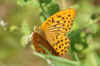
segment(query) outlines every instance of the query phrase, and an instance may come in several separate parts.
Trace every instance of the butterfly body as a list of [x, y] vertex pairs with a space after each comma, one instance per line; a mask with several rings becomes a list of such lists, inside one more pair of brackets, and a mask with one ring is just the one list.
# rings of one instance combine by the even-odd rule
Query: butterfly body
[[[37, 37], [41, 39], [40, 40], [42, 39], [40, 38], [45, 39], [45, 44], [49, 44], [50, 47], [48, 47], [54, 49], [49, 51], [54, 51], [55, 52], [54, 55], [62, 56], [66, 54], [64, 53], [67, 52], [70, 45], [68, 44], [70, 44], [70, 40], [69, 39], [66, 35], [67, 32], [69, 32], [72, 26], [72, 23], [75, 16], [75, 10], [73, 9], [66, 9], [68, 10], [64, 10], [56, 13], [52, 16], [51, 16], [40, 26], [39, 33], [38, 31], [39, 37]], [[40, 44], [41, 42], [43, 46], [43, 42], [42, 41], [44, 40], [40, 41]], [[33, 43], [36, 44], [35, 40]], [[46, 45], [45, 47], [48, 49]], [[38, 43], [39, 45], [39, 41]], [[41, 38], [40, 37], [41, 35]]]

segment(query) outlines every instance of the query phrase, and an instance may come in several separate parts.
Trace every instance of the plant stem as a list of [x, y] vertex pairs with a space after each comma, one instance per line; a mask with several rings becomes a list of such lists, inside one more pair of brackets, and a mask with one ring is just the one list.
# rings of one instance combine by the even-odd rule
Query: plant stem
[[41, 57], [41, 58], [46, 60], [47, 59], [51, 59], [62, 62], [67, 63], [78, 66], [81, 64], [78, 62], [69, 60], [55, 56], [49, 55], [45, 55], [38, 53], [33, 53], [36, 55], [40, 57]]
[[48, 18], [47, 13], [41, 3], [40, 2], [40, 7], [43, 13], [44, 18], [47, 19]]

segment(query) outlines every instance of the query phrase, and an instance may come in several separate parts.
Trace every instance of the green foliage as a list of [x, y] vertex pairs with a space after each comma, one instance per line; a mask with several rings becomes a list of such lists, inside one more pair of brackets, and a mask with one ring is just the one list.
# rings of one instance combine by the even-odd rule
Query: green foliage
[[21, 6], [21, 7], [28, 6], [39, 7], [38, 2], [35, 0], [16, 0], [17, 4]]
[[39, 0], [40, 10], [40, 15], [42, 22], [46, 20], [49, 16], [53, 15], [55, 12], [59, 11], [59, 5], [55, 2], [54, 2], [51, 0]]
[[48, 12], [50, 16], [54, 14], [55, 13], [60, 10], [58, 4], [50, 4], [50, 6], [48, 8], [47, 12]]
[[49, 4], [52, 0], [40, 0], [38, 1], [42, 4], [46, 4], [45, 5]]

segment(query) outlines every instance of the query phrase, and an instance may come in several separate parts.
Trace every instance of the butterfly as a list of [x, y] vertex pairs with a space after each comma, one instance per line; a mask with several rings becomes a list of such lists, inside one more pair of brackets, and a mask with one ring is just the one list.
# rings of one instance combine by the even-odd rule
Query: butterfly
[[70, 46], [70, 40], [67, 35], [65, 34], [69, 32], [72, 26], [74, 18], [75, 18], [76, 14], [76, 13], [75, 9], [71, 8], [64, 10], [58, 12], [51, 16], [44, 22], [43, 23], [40, 27], [41, 28], [34, 27], [34, 34], [33, 32], [32, 39], [33, 43], [36, 50], [37, 51], [42, 53], [46, 53], [46, 50], [42, 48], [44, 47], [54, 55], [57, 56], [64, 56], [67, 51], [68, 53], [68, 49]]

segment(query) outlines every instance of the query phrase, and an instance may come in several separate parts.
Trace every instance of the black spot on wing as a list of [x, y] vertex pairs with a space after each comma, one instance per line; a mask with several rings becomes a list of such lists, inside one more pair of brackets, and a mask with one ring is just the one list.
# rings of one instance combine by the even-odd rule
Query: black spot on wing
[[58, 15], [56, 16], [59, 18], [62, 16]]
[[57, 45], [61, 42], [59, 41], [57, 41], [56, 44]]
[[55, 21], [53, 17], [52, 18], [51, 22], [52, 21], [53, 24]]
[[64, 20], [64, 17], [61, 18]]
[[69, 15], [68, 13], [68, 17], [71, 17], [70, 13]]

